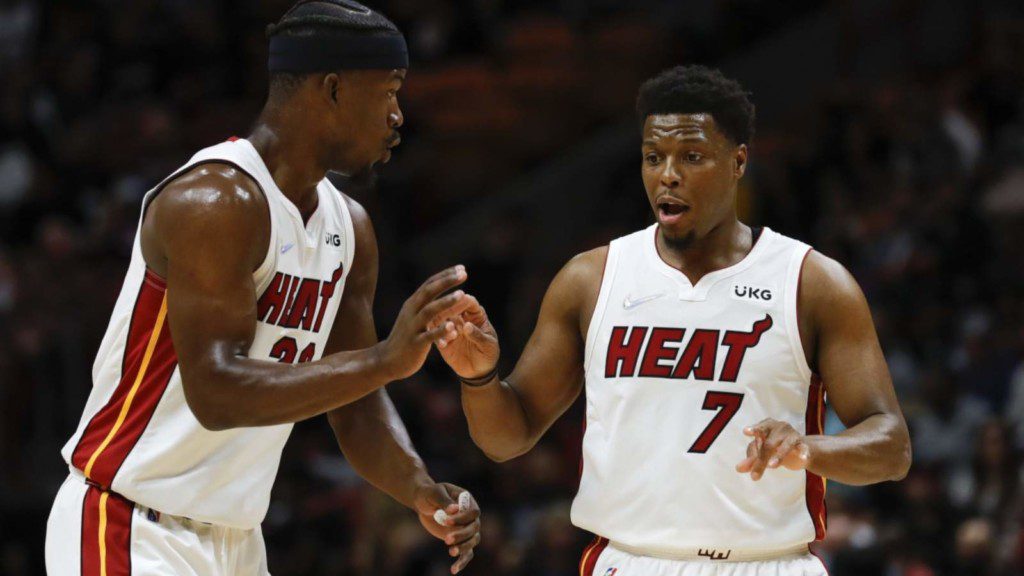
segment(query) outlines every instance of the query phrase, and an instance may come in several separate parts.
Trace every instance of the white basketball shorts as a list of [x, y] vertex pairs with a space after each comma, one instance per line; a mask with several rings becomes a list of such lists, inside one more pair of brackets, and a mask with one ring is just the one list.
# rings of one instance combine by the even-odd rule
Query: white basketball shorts
[[160, 513], [132, 502], [119, 495], [85, 483], [84, 479], [70, 474], [58, 492], [48, 520], [45, 548], [47, 576], [269, 576], [262, 533], [259, 528], [245, 530], [214, 525]]
[[734, 560], [744, 555], [739, 551], [717, 551], [711, 550], [695, 551], [693, 559], [666, 559], [634, 554], [621, 549], [603, 538], [598, 538], [584, 552], [579, 569], [580, 576], [827, 576], [827, 571], [822, 561], [805, 549], [793, 553], [782, 552], [778, 558], [751, 560]]

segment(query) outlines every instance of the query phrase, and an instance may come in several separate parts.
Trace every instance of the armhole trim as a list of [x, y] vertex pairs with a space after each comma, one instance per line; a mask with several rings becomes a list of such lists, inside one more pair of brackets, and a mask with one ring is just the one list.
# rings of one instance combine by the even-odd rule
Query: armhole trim
[[354, 264], [354, 260], [357, 248], [356, 243], [356, 238], [354, 230], [354, 224], [351, 212], [348, 206], [348, 198], [340, 191], [335, 189], [340, 206], [341, 211], [341, 215], [344, 221], [344, 226], [346, 237], [346, 260], [342, 278], [342, 283], [344, 283]]
[[785, 293], [785, 321], [795, 364], [803, 382], [811, 382], [813, 373], [807, 361], [799, 330], [798, 303], [803, 266], [811, 250], [810, 246], [802, 244], [794, 250], [788, 266]]
[[591, 319], [588, 328], [585, 342], [584, 359], [584, 374], [588, 374], [595, 347], [595, 342], [607, 308], [607, 303], [615, 278], [618, 269], [619, 241], [612, 241], [608, 246], [598, 297], [591, 315]]

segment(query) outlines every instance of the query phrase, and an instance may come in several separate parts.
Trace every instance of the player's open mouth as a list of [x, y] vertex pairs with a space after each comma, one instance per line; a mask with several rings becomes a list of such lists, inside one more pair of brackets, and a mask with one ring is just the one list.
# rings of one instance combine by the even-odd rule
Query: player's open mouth
[[676, 222], [685, 214], [690, 213], [691, 207], [687, 204], [674, 198], [662, 197], [656, 203], [659, 221], [665, 224], [671, 224]]

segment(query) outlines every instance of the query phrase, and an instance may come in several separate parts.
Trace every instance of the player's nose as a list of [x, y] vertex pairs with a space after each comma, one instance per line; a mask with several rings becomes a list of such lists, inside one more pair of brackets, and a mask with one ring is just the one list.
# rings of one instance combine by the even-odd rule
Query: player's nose
[[671, 162], [665, 162], [659, 177], [660, 184], [665, 187], [671, 189], [679, 187], [681, 183], [681, 177], [678, 171], [673, 166]]
[[404, 122], [404, 116], [400, 108], [396, 106], [393, 111], [389, 112], [388, 121], [389, 127], [394, 129], [398, 128], [402, 126]]

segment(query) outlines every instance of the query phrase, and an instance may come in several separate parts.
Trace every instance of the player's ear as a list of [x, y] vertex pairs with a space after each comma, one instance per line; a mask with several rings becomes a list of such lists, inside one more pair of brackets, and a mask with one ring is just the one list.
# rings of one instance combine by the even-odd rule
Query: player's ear
[[339, 100], [339, 94], [341, 90], [341, 79], [337, 73], [327, 73], [323, 78], [321, 85], [321, 92], [329, 99], [332, 104], [337, 104]]
[[736, 149], [734, 159], [735, 165], [734, 172], [735, 178], [740, 179], [744, 175], [748, 157], [748, 150], [746, 144], [740, 144]]

